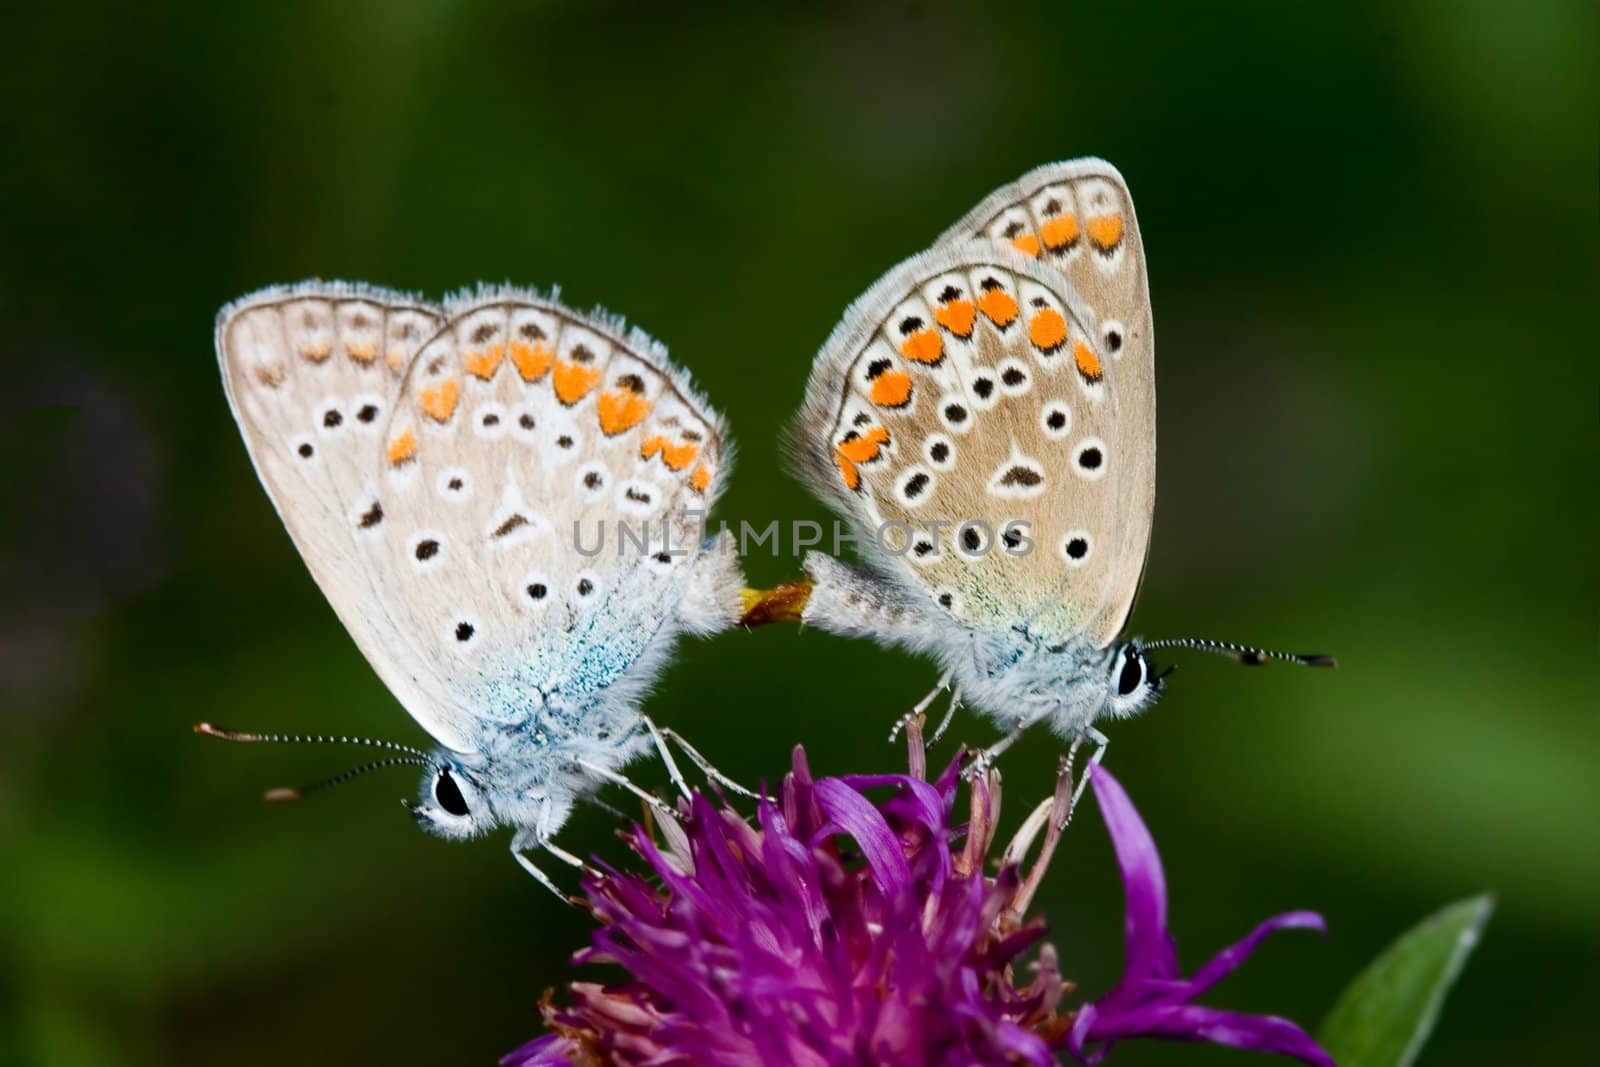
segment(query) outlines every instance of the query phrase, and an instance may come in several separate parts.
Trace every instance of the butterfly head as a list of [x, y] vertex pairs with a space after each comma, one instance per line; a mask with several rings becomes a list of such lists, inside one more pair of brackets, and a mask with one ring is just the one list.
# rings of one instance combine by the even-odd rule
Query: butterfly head
[[435, 753], [434, 761], [423, 768], [417, 801], [404, 803], [420, 827], [432, 834], [448, 839], [465, 839], [479, 836], [495, 828], [501, 822], [488, 800], [488, 795], [477, 774], [465, 766], [454, 754]]
[[1128, 718], [1146, 709], [1158, 700], [1165, 686], [1165, 678], [1170, 669], [1157, 675], [1144, 651], [1136, 641], [1129, 641], [1114, 647], [1105, 667], [1106, 696], [1103, 714], [1111, 718]]
[[561, 772], [556, 759], [528, 758], [509, 751], [496, 759], [493, 754], [465, 755], [442, 749], [435, 751], [420, 780], [418, 800], [404, 803], [420, 827], [432, 835], [456, 841], [482, 836], [500, 826], [533, 829], [550, 834], [566, 822], [583, 782], [577, 775]]

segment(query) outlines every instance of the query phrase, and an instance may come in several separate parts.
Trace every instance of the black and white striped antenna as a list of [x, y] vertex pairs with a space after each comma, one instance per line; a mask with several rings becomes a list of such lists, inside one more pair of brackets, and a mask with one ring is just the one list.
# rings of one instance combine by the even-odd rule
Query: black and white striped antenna
[[263, 798], [269, 803], [283, 803], [296, 801], [354, 779], [374, 770], [403, 765], [428, 767], [434, 760], [421, 750], [394, 742], [364, 737], [278, 734], [263, 734], [225, 729], [203, 722], [195, 725], [195, 733], [228, 741], [246, 743], [299, 744], [344, 744], [377, 748], [401, 754], [368, 762], [336, 775], [298, 788], [279, 787], [268, 790]]
[[1337, 660], [1332, 655], [1287, 653], [1227, 642], [1190, 638], [1182, 638], [1140, 643], [1139, 648], [1143, 651], [1165, 648], [1181, 648], [1223, 656], [1244, 665], [1259, 666], [1274, 660], [1305, 666], [1330, 668], [1337, 667]]

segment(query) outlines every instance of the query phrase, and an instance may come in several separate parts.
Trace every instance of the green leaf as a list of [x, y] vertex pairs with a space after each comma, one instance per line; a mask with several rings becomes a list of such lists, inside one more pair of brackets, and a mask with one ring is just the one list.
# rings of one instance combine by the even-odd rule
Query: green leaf
[[1410, 1067], [1431, 1033], [1445, 997], [1479, 939], [1493, 909], [1493, 898], [1485, 895], [1448, 905], [1401, 936], [1345, 989], [1322, 1025], [1319, 1041], [1341, 1067]]

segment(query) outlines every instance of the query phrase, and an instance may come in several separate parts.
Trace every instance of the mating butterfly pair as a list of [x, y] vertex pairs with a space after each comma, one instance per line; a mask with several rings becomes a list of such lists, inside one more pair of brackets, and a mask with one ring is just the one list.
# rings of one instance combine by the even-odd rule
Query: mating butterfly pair
[[[608, 782], [635, 790], [619, 769], [653, 746], [682, 787], [668, 742], [731, 788], [694, 750], [638, 707], [681, 633], [705, 635], [736, 626], [751, 603], [727, 538], [699, 540], [727, 473], [728, 437], [721, 418], [655, 341], [605, 314], [583, 315], [527, 290], [481, 289], [437, 305], [364, 285], [310, 283], [254, 293], [221, 311], [215, 339], [228, 396], [259, 476], [317, 582], [379, 675], [438, 746], [431, 751], [360, 739], [282, 738], [200, 727], [201, 732], [238, 740], [349, 740], [390, 750], [354, 773], [401, 762], [424, 767], [420, 799], [409, 807], [424, 829], [463, 838], [508, 825], [517, 860], [554, 891], [525, 853], [536, 847], [578, 864], [551, 841], [576, 802]], [[946, 672], [915, 716], [943, 689], [954, 688], [944, 725], [964, 697], [1010, 730], [973, 765], [978, 772], [1034, 723], [1104, 751], [1096, 719], [1132, 715], [1162, 691], [1139, 642], [1119, 642], [1141, 580], [1154, 505], [1155, 421], [1152, 331], [1143, 249], [1127, 186], [1111, 165], [1091, 159], [1046, 166], [993, 193], [924, 252], [892, 269], [849, 308], [818, 356], [792, 436], [804, 479], [856, 528], [866, 568], [811, 553], [805, 622], [932, 654]], [[580, 553], [573, 530], [646, 530], [634, 552]], [[1186, 641], [1256, 663], [1270, 652]]]

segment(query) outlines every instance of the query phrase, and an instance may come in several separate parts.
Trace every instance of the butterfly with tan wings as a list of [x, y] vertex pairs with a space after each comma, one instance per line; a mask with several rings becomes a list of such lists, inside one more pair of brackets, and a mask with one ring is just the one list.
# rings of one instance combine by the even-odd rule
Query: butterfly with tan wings
[[[513, 827], [512, 853], [544, 885], [560, 893], [523, 852], [537, 847], [577, 864], [551, 841], [577, 802], [608, 781], [634, 789], [617, 771], [653, 743], [681, 786], [664, 741], [671, 738], [714, 776], [695, 751], [639, 713], [639, 705], [681, 633], [711, 634], [738, 621], [742, 580], [726, 538], [701, 542], [702, 520], [721, 490], [731, 456], [723, 422], [657, 342], [603, 313], [580, 315], [548, 297], [517, 289], [481, 289], [437, 305], [362, 284], [308, 283], [250, 294], [220, 312], [215, 340], [226, 392], [258, 475], [316, 581], [372, 666], [413, 718], [439, 743], [430, 752], [378, 740], [246, 734], [201, 724], [199, 732], [235, 740], [343, 741], [388, 749], [392, 754], [314, 788], [396, 762], [423, 766], [420, 797], [409, 809], [422, 828], [448, 838], [474, 837], [500, 825]], [[602, 553], [583, 546], [610, 531], [620, 542], [625, 524], [633, 540]]]
[[1127, 186], [1115, 168], [1100, 159], [1083, 159], [1041, 167], [993, 193], [944, 233], [934, 247], [894, 267], [852, 305], [816, 357], [802, 409], [791, 427], [789, 450], [808, 485], [853, 524], [865, 569], [813, 552], [804, 563], [813, 585], [802, 619], [827, 630], [929, 653], [945, 668], [939, 686], [897, 723], [896, 731], [950, 687], [955, 688], [939, 734], [965, 699], [1009, 730], [969, 768], [979, 775], [1028, 728], [1042, 722], [1072, 743], [1091, 742], [1096, 763], [1107, 744], [1095, 721], [1134, 715], [1156, 701], [1164, 686], [1145, 655], [1152, 648], [1181, 645], [1259, 663], [1271, 658], [1330, 665], [1328, 657], [1289, 655], [1217, 642], [1120, 640], [1141, 583], [1153, 517], [1155, 481], [1155, 392], [1152, 324], [1143, 245]]

